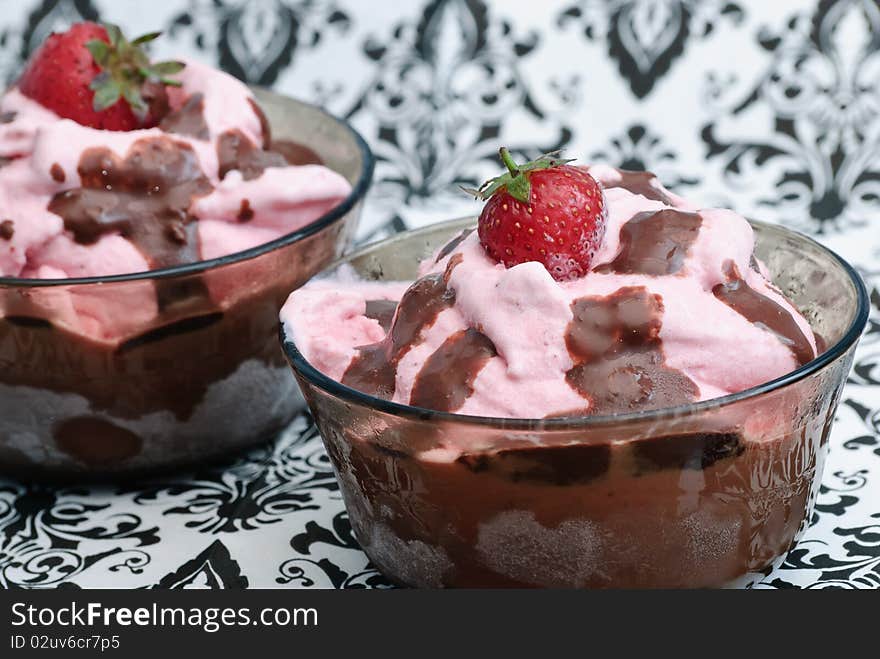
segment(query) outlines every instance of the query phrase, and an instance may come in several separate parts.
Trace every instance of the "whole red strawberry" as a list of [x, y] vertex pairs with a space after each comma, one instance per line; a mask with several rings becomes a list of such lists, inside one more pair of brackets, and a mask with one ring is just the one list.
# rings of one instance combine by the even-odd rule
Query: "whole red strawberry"
[[162, 117], [163, 85], [177, 85], [181, 83], [167, 77], [183, 69], [181, 62], [164, 62], [151, 64], [141, 46], [157, 37], [159, 33], [146, 34], [129, 43], [117, 26], [83, 22], [72, 25], [65, 33], [53, 33], [30, 58], [17, 84], [21, 92], [62, 117], [71, 119], [83, 125], [106, 130], [131, 130], [156, 125]]
[[488, 200], [479, 216], [478, 233], [482, 245], [490, 257], [508, 267], [531, 261], [541, 262], [556, 280], [561, 281], [579, 278], [588, 273], [594, 256], [604, 236], [606, 221], [605, 199], [600, 185], [585, 170], [565, 164], [571, 160], [561, 160], [551, 153], [523, 165], [517, 165], [503, 146], [499, 153], [509, 172], [484, 184], [477, 192], [478, 197]]

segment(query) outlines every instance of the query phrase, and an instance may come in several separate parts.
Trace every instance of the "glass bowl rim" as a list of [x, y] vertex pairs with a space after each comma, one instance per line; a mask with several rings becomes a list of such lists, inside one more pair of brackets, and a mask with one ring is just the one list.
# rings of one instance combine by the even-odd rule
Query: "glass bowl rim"
[[363, 200], [371, 184], [375, 167], [375, 157], [364, 138], [347, 120], [336, 116], [319, 106], [305, 101], [281, 95], [261, 87], [252, 87], [262, 93], [273, 94], [282, 98], [287, 102], [293, 102], [314, 110], [340, 125], [352, 138], [362, 161], [362, 169], [349, 194], [338, 204], [320, 217], [301, 228], [270, 241], [245, 250], [210, 259], [145, 271], [112, 275], [71, 278], [48, 279], [13, 277], [0, 277], [0, 287], [27, 288], [100, 284], [145, 280], [167, 279], [197, 274], [236, 263], [250, 260], [302, 240], [328, 227], [346, 215], [359, 202]]
[[[295, 372], [314, 386], [339, 399], [400, 417], [423, 421], [430, 420], [514, 430], [560, 430], [599, 427], [627, 423], [674, 419], [700, 412], [719, 408], [777, 390], [799, 381], [821, 370], [841, 357], [860, 337], [869, 316], [869, 300], [866, 287], [861, 277], [851, 265], [834, 251], [810, 237], [781, 225], [748, 219], [750, 224], [783, 232], [810, 243], [838, 263], [855, 289], [856, 307], [853, 319], [843, 336], [818, 356], [798, 368], [772, 380], [732, 394], [688, 404], [620, 414], [541, 418], [479, 416], [445, 412], [394, 402], [364, 393], [329, 377], [310, 364], [286, 334], [283, 321], [279, 329], [283, 349]], [[466, 228], [466, 222], [476, 222], [476, 217], [465, 217], [399, 233], [369, 244], [337, 260], [316, 276], [331, 272], [340, 265], [362, 256], [384, 243], [412, 237], [435, 230], [439, 227]]]

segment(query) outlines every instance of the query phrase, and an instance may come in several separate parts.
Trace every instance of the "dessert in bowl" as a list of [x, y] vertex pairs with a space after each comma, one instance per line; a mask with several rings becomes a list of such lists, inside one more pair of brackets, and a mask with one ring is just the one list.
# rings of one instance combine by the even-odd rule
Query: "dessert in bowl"
[[[315, 107], [259, 89], [251, 89], [222, 72], [194, 62], [157, 64], [129, 95], [114, 101], [98, 84], [84, 85], [77, 75], [103, 80], [98, 60], [124, 61], [133, 48], [117, 31], [86, 23], [51, 37], [0, 101], [0, 219], [0, 466], [9, 473], [122, 473], [192, 462], [265, 439], [284, 426], [298, 409], [296, 386], [277, 344], [277, 313], [287, 294], [341, 254], [355, 227], [374, 163], [366, 144], [350, 126]], [[62, 56], [58, 69], [61, 80], [53, 80], [53, 63]], [[96, 110], [100, 95], [110, 106]]]
[[372, 562], [397, 583], [428, 587], [701, 587], [747, 585], [778, 563], [806, 526], [819, 484], [835, 410], [868, 309], [865, 288], [851, 266], [810, 239], [780, 227], [746, 220], [729, 211], [699, 208], [664, 189], [652, 175], [603, 167], [577, 168], [553, 162], [550, 174], [534, 168], [525, 195], [510, 178], [495, 187], [479, 221], [466, 219], [403, 234], [355, 253], [291, 295], [281, 314], [284, 346], [334, 465], [355, 533]]

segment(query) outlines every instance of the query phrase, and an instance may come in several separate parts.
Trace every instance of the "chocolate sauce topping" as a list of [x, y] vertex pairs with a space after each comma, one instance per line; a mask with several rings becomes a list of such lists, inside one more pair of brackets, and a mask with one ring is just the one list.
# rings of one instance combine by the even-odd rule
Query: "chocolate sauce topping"
[[269, 150], [281, 155], [289, 165], [323, 164], [323, 161], [318, 154], [307, 146], [288, 140], [277, 140], [272, 142]]
[[268, 149], [272, 143], [271, 132], [271, 126], [263, 110], [255, 100], [249, 98], [248, 102], [260, 123], [264, 149]]
[[[307, 146], [288, 140], [272, 140], [270, 123], [264, 112], [257, 102], [252, 99], [247, 99], [260, 123], [263, 142], [261, 147], [267, 151], [276, 153], [282, 156], [287, 164], [294, 165], [317, 164], [324, 164], [320, 156]], [[221, 178], [226, 174], [222, 173]]]
[[566, 345], [575, 364], [566, 374], [567, 381], [579, 394], [592, 402], [589, 414], [608, 414], [678, 405], [695, 400], [699, 392], [695, 384], [681, 372], [666, 366], [659, 333], [662, 323], [663, 304], [660, 296], [651, 294], [643, 287], [625, 287], [606, 297], [582, 297], [572, 303], [573, 318], [566, 333]]
[[208, 140], [210, 136], [209, 129], [204, 117], [204, 97], [200, 92], [191, 95], [183, 106], [176, 111], [169, 114], [160, 122], [159, 127], [166, 132], [185, 135], [202, 140]]
[[157, 80], [147, 80], [141, 87], [141, 94], [148, 107], [148, 111], [149, 115], [159, 122], [171, 112], [170, 104], [165, 84]]
[[702, 222], [700, 214], [670, 209], [664, 209], [656, 212], [644, 212], [636, 215], [622, 226], [620, 232], [620, 252], [613, 262], [597, 267], [596, 271], [623, 274], [667, 275], [677, 273], [681, 268], [690, 247], [697, 238]]
[[79, 244], [93, 244], [107, 233], [118, 233], [134, 244], [152, 269], [197, 261], [199, 257], [198, 241], [195, 223], [187, 211], [194, 197], [208, 194], [212, 187], [199, 165], [198, 159], [190, 145], [165, 137], [152, 137], [139, 140], [132, 145], [123, 160], [107, 148], [90, 148], [83, 152], [78, 168], [83, 186], [56, 194], [47, 208], [63, 218], [65, 227]]
[[365, 316], [377, 321], [385, 332], [387, 333], [391, 326], [398, 303], [393, 300], [377, 299], [366, 301], [366, 305]]
[[62, 183], [66, 180], [66, 176], [64, 171], [62, 167], [58, 163], [54, 163], [50, 168], [50, 175], [54, 181]]
[[251, 180], [259, 177], [267, 167], [283, 167], [287, 165], [285, 158], [280, 154], [263, 150], [252, 142], [247, 136], [237, 129], [224, 132], [220, 137], [217, 145], [219, 168], [218, 175], [222, 180], [230, 170], [239, 170], [245, 180]]
[[431, 274], [416, 281], [404, 294], [398, 306], [391, 330], [383, 341], [359, 348], [359, 354], [355, 357], [342, 377], [341, 383], [368, 394], [389, 399], [395, 394], [397, 365], [410, 349], [422, 342], [421, 332], [432, 325], [440, 313], [454, 304], [455, 294], [447, 285], [452, 269], [457, 265], [457, 261], [449, 264], [444, 274]]
[[240, 205], [239, 211], [237, 215], [237, 220], [242, 223], [248, 222], [252, 220], [254, 216], [254, 212], [250, 205], [249, 199], [242, 199]]
[[620, 182], [606, 187], [611, 188], [617, 187], [625, 189], [632, 193], [641, 195], [648, 199], [655, 200], [667, 205], [674, 205], [674, 201], [669, 196], [654, 173], [645, 171], [634, 171], [619, 169], [618, 171], [622, 179]]
[[415, 379], [409, 403], [415, 406], [439, 411], [452, 412], [458, 410], [473, 392], [473, 384], [479, 373], [489, 360], [497, 354], [494, 344], [487, 336], [472, 328], [468, 328], [452, 335], [427, 359]]
[[790, 349], [799, 365], [805, 364], [816, 356], [812, 347], [789, 311], [774, 301], [751, 288], [743, 279], [735, 263], [727, 260], [724, 265], [727, 282], [717, 285], [712, 289], [715, 297], [754, 324], [774, 334], [785, 345]]
[[468, 229], [465, 229], [457, 236], [450, 241], [439, 251], [435, 261], [437, 263], [447, 256], [459, 246], [474, 230], [472, 227]]
[[14, 235], [14, 221], [7, 219], [0, 222], [0, 239], [7, 240], [7, 241], [12, 239]]

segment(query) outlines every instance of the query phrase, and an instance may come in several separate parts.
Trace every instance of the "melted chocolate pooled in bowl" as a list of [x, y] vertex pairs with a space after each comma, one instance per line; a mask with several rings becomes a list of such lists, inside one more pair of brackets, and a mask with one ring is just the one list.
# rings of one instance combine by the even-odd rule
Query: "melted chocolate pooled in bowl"
[[566, 345], [575, 364], [566, 374], [567, 381], [578, 393], [591, 402], [589, 414], [609, 414], [641, 409], [654, 409], [683, 404], [696, 400], [699, 392], [696, 384], [683, 373], [666, 365], [659, 335], [663, 306], [660, 296], [651, 294], [643, 287], [625, 287], [606, 297], [582, 297], [572, 303], [573, 318], [566, 333]]

